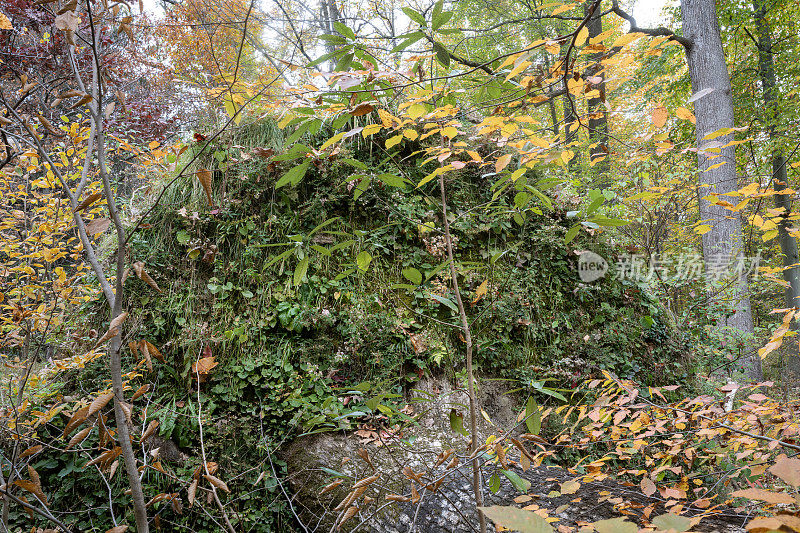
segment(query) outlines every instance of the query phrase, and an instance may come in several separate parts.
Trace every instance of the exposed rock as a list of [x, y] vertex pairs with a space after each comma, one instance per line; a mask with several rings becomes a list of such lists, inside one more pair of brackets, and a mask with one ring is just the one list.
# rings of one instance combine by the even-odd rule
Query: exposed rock
[[183, 464], [189, 459], [189, 456], [180, 450], [175, 442], [170, 439], [166, 439], [157, 434], [153, 434], [148, 440], [146, 444], [146, 450], [156, 458], [162, 459], [167, 462], [173, 462]]
[[[308, 531], [361, 531], [380, 533], [448, 533], [477, 531], [477, 518], [472, 487], [472, 467], [466, 459], [467, 439], [451, 430], [449, 419], [450, 409], [459, 409], [466, 414], [466, 395], [440, 380], [426, 380], [414, 392], [414, 396], [429, 396], [431, 400], [414, 404], [419, 424], [395, 436], [389, 431], [383, 434], [383, 446], [364, 433], [324, 433], [307, 436], [294, 441], [286, 452], [294, 508]], [[528, 490], [519, 492], [495, 463], [483, 463], [481, 485], [485, 505], [518, 505], [554, 518], [553, 527], [563, 526], [561, 531], [577, 531], [580, 526], [595, 521], [623, 516], [645, 527], [648, 523], [643, 514], [652, 518], [666, 512], [658, 495], [649, 498], [634, 488], [608, 479], [584, 480], [580, 475], [556, 466], [538, 466], [524, 471], [512, 462], [510, 470], [531, 484]], [[482, 443], [489, 434], [503, 435], [501, 428], [513, 428], [517, 419], [513, 399], [502, 386], [495, 382], [481, 390], [482, 407], [496, 427], [482, 419], [479, 430]], [[743, 518], [733, 512], [703, 519], [692, 531], [732, 533], [742, 531]], [[352, 503], [336, 509], [350, 495], [353, 484], [376, 474], [380, 475]], [[393, 502], [386, 499], [389, 494], [415, 498], [418, 493], [418, 502]], [[576, 491], [566, 490], [561, 494], [561, 484], [573, 480], [580, 482]], [[440, 453], [451, 448], [454, 454], [437, 464]], [[340, 478], [339, 485], [321, 495], [322, 488]], [[352, 506], [354, 515], [341, 524], [342, 518]], [[459, 465], [448, 469], [454, 456], [460, 456]], [[374, 434], [381, 436], [380, 427]]]

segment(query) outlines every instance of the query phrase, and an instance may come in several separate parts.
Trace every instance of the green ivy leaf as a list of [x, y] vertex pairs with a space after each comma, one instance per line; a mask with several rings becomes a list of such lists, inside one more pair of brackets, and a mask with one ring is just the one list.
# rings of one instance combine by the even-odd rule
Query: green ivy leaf
[[424, 37], [424, 33], [420, 31], [416, 31], [406, 35], [406, 38], [391, 50], [390, 53], [396, 53], [404, 50], [418, 41]]
[[403, 269], [402, 274], [404, 277], [416, 285], [420, 285], [422, 282], [422, 276], [421, 272], [417, 269], [413, 267], [410, 267]]
[[370, 253], [366, 251], [361, 251], [356, 258], [357, 265], [359, 270], [363, 272], [367, 271], [372, 260], [372, 257]]
[[527, 480], [522, 478], [514, 472], [509, 470], [500, 470], [509, 480], [518, 492], [524, 493], [528, 491], [531, 486], [531, 482]]
[[445, 67], [449, 67], [450, 63], [450, 58], [449, 53], [445, 46], [437, 41], [433, 46], [438, 61]]
[[356, 36], [352, 29], [340, 22], [336, 21], [333, 24], [335, 29], [343, 36], [352, 40], [356, 40]]
[[285, 185], [290, 184], [294, 186], [298, 184], [304, 177], [310, 165], [310, 160], [294, 167], [288, 171], [276, 182], [275, 187], [279, 188]]
[[467, 433], [464, 427], [463, 422], [463, 416], [459, 412], [452, 408], [449, 415], [449, 419], [451, 430], [464, 436], [467, 436]]
[[306, 256], [299, 262], [295, 269], [293, 279], [294, 285], [298, 286], [302, 283], [306, 276], [307, 271], [309, 266], [309, 256]]
[[575, 224], [568, 230], [565, 236], [565, 244], [567, 244], [573, 240], [577, 235], [579, 230], [580, 230], [580, 224]]
[[448, 298], [435, 294], [431, 293], [430, 296], [437, 301], [445, 305], [455, 312], [458, 313], [458, 308], [454, 302]]
[[539, 434], [541, 427], [541, 412], [537, 403], [533, 397], [529, 397], [527, 402], [525, 414], [526, 418], [525, 422], [529, 433], [536, 435]]
[[403, 7], [402, 10], [408, 17], [419, 24], [423, 27], [427, 26], [426, 25], [426, 21], [424, 16], [420, 13], [412, 9], [407, 7]]

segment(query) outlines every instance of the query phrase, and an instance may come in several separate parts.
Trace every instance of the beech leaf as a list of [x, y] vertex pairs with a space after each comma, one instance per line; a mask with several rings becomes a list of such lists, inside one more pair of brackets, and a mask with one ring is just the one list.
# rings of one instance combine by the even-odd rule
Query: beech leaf
[[38, 453], [43, 449], [43, 445], [37, 445], [30, 447], [23, 451], [19, 456], [20, 459], [23, 458], [34, 455]]
[[114, 396], [114, 392], [109, 392], [99, 396], [90, 404], [89, 409], [87, 413], [87, 417], [92, 415], [96, 413], [105, 407], [110, 401]]
[[592, 524], [597, 533], [636, 533], [640, 530], [638, 526], [626, 520], [622, 517], [612, 519], [597, 521]]
[[195, 500], [196, 492], [198, 484], [198, 480], [196, 477], [191, 483], [188, 488], [188, 498], [189, 506], [192, 507]]
[[87, 234], [94, 235], [102, 233], [106, 231], [111, 224], [111, 220], [107, 218], [96, 218], [87, 223], [85, 227]]
[[102, 194], [98, 192], [95, 192], [85, 199], [75, 208], [74, 212], [78, 212], [84, 210], [101, 198]]
[[652, 496], [657, 490], [656, 486], [650, 478], [644, 477], [640, 484], [642, 491], [646, 496]]
[[212, 475], [204, 474], [204, 478], [215, 487], [220, 489], [227, 493], [231, 492], [226, 483], [220, 479]]
[[784, 493], [778, 493], [756, 488], [749, 488], [736, 491], [732, 493], [732, 496], [747, 498], [753, 500], [759, 500], [774, 504], [792, 504], [796, 501], [791, 495]]
[[205, 192], [210, 206], [214, 205], [213, 201], [212, 192], [212, 178], [213, 176], [211, 171], [205, 168], [197, 170], [196, 175], [197, 178], [201, 184]]
[[656, 128], [661, 128], [666, 124], [668, 117], [668, 110], [664, 107], [658, 107], [653, 110], [651, 116], [653, 122]]
[[353, 109], [350, 113], [351, 116], [356, 117], [362, 116], [368, 114], [374, 110], [374, 105], [367, 103], [361, 103]]
[[144, 263], [140, 261], [136, 261], [132, 266], [137, 276], [143, 281], [144, 281], [151, 287], [158, 292], [161, 293], [163, 292], [156, 282], [150, 277], [150, 275], [146, 272]]
[[56, 17], [54, 21], [54, 25], [57, 29], [62, 30], [68, 30], [74, 32], [78, 30], [78, 26], [81, 21], [80, 17], [76, 16], [73, 11], [66, 11]]
[[87, 437], [91, 430], [91, 428], [85, 428], [80, 431], [71, 438], [66, 448], [67, 450], [80, 443]]
[[1, 13], [0, 14], [0, 30], [13, 30], [13, 27], [10, 20], [9, 19], [5, 14]]
[[773, 474], [795, 488], [800, 487], [800, 459], [789, 458], [784, 455], [780, 455], [775, 464], [768, 470]]

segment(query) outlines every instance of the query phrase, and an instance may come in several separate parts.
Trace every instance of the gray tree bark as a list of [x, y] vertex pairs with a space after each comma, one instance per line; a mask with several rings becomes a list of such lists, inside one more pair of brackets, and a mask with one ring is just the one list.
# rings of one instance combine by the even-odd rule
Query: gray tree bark
[[[564, 96], [562, 97], [563, 115], [563, 127], [565, 146], [569, 149], [574, 149], [572, 145], [577, 139], [577, 133], [578, 129], [576, 125], [578, 119], [575, 112], [574, 101], [569, 93], [569, 90], [565, 80], [563, 83]], [[568, 163], [570, 171], [575, 172], [580, 161], [577, 150]], [[568, 47], [565, 43], [561, 48], [562, 56], [566, 51]], [[563, 63], [562, 68], [566, 69], [568, 67]]]
[[[759, 60], [759, 75], [764, 96], [764, 110], [767, 129], [772, 145], [772, 178], [775, 191], [779, 192], [788, 188], [787, 160], [776, 131], [780, 121], [780, 111], [779, 90], [776, 78], [774, 61], [772, 55], [772, 42], [770, 29], [767, 20], [767, 6], [765, 0], [753, 0], [753, 10], [758, 40], [757, 44]], [[800, 307], [800, 270], [797, 240], [788, 231], [789, 221], [784, 219], [778, 226], [778, 238], [783, 257], [783, 278], [788, 284], [785, 291], [785, 304], [787, 308]], [[791, 194], [775, 194], [774, 199], [775, 207], [782, 209], [784, 214], [788, 216], [792, 208]], [[796, 373], [800, 372], [800, 359], [795, 355], [789, 358], [790, 369]], [[797, 330], [798, 322], [792, 322], [792, 330]], [[796, 349], [797, 343], [793, 338], [791, 346]], [[794, 348], [791, 352], [797, 354]]]
[[[706, 143], [705, 136], [722, 128], [734, 128], [734, 110], [730, 80], [722, 44], [714, 0], [681, 0], [681, 10], [684, 36], [692, 42], [687, 52], [687, 61], [693, 94], [709, 89], [709, 93], [694, 101], [699, 174], [699, 210], [701, 220], [706, 220], [713, 228], [703, 235], [702, 242], [707, 278], [711, 281], [720, 264], [739, 264], [744, 261], [742, 225], [738, 214], [718, 205], [714, 205], [704, 198], [712, 193], [734, 204], [738, 203], [736, 199], [725, 195], [738, 189], [735, 146], [727, 146], [712, 154], [703, 149]], [[714, 290], [712, 298], [718, 305], [730, 300], [734, 312], [718, 323], [720, 327], [731, 327], [746, 338], [741, 363], [750, 380], [762, 379], [761, 362], [751, 338], [754, 330], [746, 268], [733, 276], [728, 290]], [[733, 140], [732, 133], [715, 139], [724, 145]], [[723, 162], [722, 166], [710, 168]]]
[[[335, 0], [320, 0], [319, 5], [319, 14], [317, 22], [322, 34], [335, 35], [340, 35], [338, 31], [335, 29], [334, 22], [342, 22], [342, 18]], [[325, 41], [326, 54], [336, 51], [337, 45], [329, 41]], [[337, 59], [333, 58], [328, 61], [328, 67], [331, 72], [335, 69]]]
[[[596, 145], [590, 149], [590, 162], [593, 163], [599, 177], [598, 184], [602, 187], [608, 185], [608, 174], [610, 169], [609, 152], [609, 133], [606, 109], [604, 105], [605, 97], [605, 83], [602, 71], [603, 67], [600, 62], [605, 53], [596, 52], [589, 55], [589, 61], [593, 63], [587, 68], [590, 74], [603, 80], [593, 86], [598, 90], [599, 95], [588, 99], [587, 105], [588, 109], [588, 126], [591, 143]], [[584, 16], [592, 16], [586, 25], [589, 39], [599, 36], [603, 31], [603, 24], [599, 8], [595, 14], [593, 9], [595, 1], [591, 0], [584, 0]]]

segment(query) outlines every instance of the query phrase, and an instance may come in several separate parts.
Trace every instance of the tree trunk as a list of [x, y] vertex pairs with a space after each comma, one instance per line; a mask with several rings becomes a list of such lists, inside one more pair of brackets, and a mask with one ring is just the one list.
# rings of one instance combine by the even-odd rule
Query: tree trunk
[[472, 483], [477, 514], [479, 521], [479, 533], [487, 533], [485, 514], [479, 509], [483, 506], [483, 501], [480, 460], [478, 454], [479, 449], [477, 423], [477, 413], [480, 409], [476, 392], [473, 364], [473, 346], [470, 323], [467, 317], [458, 282], [458, 276], [453, 251], [453, 242], [448, 219], [447, 198], [443, 172], [439, 177], [440, 195], [442, 203], [442, 215], [448, 260], [450, 264], [450, 273], [461, 325], [461, 332], [463, 336], [465, 345], [465, 363], [467, 376], [469, 403], [470, 435], [471, 441], [469, 450], [471, 458], [473, 477]]
[[[787, 161], [776, 131], [780, 118], [779, 90], [777, 85], [774, 63], [771, 50], [772, 44], [770, 29], [766, 19], [767, 9], [765, 0], [753, 0], [753, 8], [758, 40], [759, 75], [764, 95], [765, 122], [772, 146], [772, 178], [775, 191], [780, 192], [788, 187]], [[785, 219], [778, 226], [778, 238], [783, 257], [783, 277], [787, 284], [785, 292], [785, 308], [800, 307], [800, 271], [797, 241], [788, 231], [789, 221]], [[791, 194], [775, 194], [774, 199], [775, 207], [783, 210], [784, 215], [791, 213]], [[797, 374], [800, 370], [800, 358], [794, 355], [789, 358], [790, 369]], [[796, 354], [797, 340], [792, 338], [790, 343], [792, 347], [791, 353]], [[797, 330], [798, 322], [792, 321], [792, 329]]]
[[[577, 141], [577, 117], [575, 111], [574, 100], [570, 94], [566, 81], [562, 85], [565, 93], [562, 99], [563, 113], [564, 121], [563, 119], [564, 145], [566, 149], [574, 149], [573, 143]], [[574, 154], [568, 163], [568, 167], [571, 172], [577, 172], [577, 168], [579, 163], [578, 152], [574, 150]], [[568, 45], [564, 43], [561, 48], [562, 57], [566, 52]], [[567, 69], [566, 65], [562, 64], [561, 69]]]
[[[587, 105], [588, 109], [588, 123], [590, 143], [590, 165], [595, 167], [599, 176], [598, 185], [604, 187], [608, 185], [610, 165], [609, 158], [609, 135], [607, 113], [604, 105], [605, 97], [605, 83], [602, 71], [603, 67], [600, 62], [604, 54], [603, 52], [596, 52], [589, 55], [590, 64], [588, 71], [592, 77], [600, 77], [603, 81], [592, 86], [598, 91], [598, 95], [588, 99]], [[589, 40], [600, 35], [603, 31], [603, 25], [600, 13], [593, 13], [594, 0], [584, 0], [584, 16], [591, 16], [586, 26]]]
[[[702, 243], [707, 279], [714, 282], [714, 271], [719, 272], [719, 265], [737, 265], [745, 262], [741, 221], [738, 214], [718, 205], [711, 204], [707, 198], [711, 193], [735, 205], [739, 201], [725, 195], [738, 189], [736, 170], [735, 146], [727, 146], [712, 154], [704, 152], [705, 136], [722, 128], [734, 128], [734, 112], [730, 80], [722, 45], [714, 0], [682, 0], [681, 7], [684, 36], [693, 42], [687, 53], [687, 61], [693, 94], [709, 89], [708, 93], [694, 101], [699, 174], [699, 219], [707, 221], [713, 228], [702, 236]], [[718, 327], [730, 327], [744, 337], [744, 354], [741, 359], [744, 370], [751, 380], [762, 379], [761, 362], [752, 339], [753, 323], [746, 268], [734, 274], [727, 292], [734, 312], [718, 322]], [[726, 295], [715, 286], [711, 301], [719, 305], [726, 303]], [[731, 133], [714, 139], [725, 145], [734, 139]]]
[[[342, 18], [339, 10], [336, 4], [335, 0], [320, 0], [319, 5], [319, 14], [318, 25], [322, 33], [324, 34], [341, 36], [334, 26], [334, 22], [342, 22]], [[335, 43], [326, 40], [324, 44], [327, 54], [333, 53], [338, 47]], [[331, 58], [328, 62], [328, 67], [330, 71], [334, 71], [337, 63], [337, 58]]]

